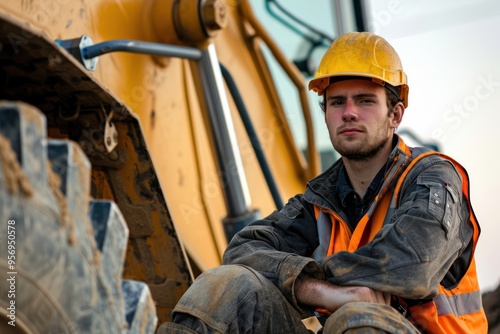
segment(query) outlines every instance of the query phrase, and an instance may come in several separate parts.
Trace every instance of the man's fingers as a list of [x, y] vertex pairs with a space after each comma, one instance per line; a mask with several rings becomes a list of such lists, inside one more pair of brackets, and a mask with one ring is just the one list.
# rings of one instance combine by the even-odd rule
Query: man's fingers
[[391, 296], [392, 295], [381, 292], [380, 291], [372, 290], [373, 298], [373, 302], [381, 304], [390, 305]]
[[390, 305], [391, 303], [391, 294], [384, 293], [383, 296], [384, 294], [384, 301], [386, 305]]

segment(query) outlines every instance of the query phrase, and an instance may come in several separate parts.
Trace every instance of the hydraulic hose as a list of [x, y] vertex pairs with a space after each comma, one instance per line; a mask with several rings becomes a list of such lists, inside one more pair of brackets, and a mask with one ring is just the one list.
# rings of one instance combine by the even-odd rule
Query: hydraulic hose
[[237, 108], [239, 114], [250, 140], [260, 166], [276, 206], [279, 211], [284, 206], [280, 194], [273, 176], [263, 150], [256, 132], [253, 126], [252, 122], [245, 104], [235, 81], [231, 74], [226, 67], [220, 64], [221, 72]]

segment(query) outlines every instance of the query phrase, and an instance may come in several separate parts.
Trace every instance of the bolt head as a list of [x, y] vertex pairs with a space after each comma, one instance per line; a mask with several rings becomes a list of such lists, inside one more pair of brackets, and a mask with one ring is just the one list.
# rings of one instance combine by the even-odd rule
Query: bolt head
[[204, 23], [207, 30], [212, 31], [223, 29], [227, 24], [228, 17], [227, 12], [227, 6], [225, 0], [206, 0], [202, 5], [202, 19]]

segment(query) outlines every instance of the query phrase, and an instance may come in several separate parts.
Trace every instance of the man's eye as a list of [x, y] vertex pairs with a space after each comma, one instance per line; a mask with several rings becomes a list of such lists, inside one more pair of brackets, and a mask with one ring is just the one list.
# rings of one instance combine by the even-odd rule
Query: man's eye
[[331, 101], [330, 104], [332, 106], [340, 106], [344, 104], [344, 101], [337, 100], [335, 101]]
[[358, 101], [363, 104], [368, 104], [375, 103], [375, 101], [371, 99], [365, 99]]

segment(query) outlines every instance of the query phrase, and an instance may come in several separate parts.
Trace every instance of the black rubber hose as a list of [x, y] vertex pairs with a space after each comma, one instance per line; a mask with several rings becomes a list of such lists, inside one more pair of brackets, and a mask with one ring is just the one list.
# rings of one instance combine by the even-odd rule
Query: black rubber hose
[[254, 151], [272, 196], [275, 204], [278, 210], [282, 209], [284, 205], [279, 192], [275, 181], [257, 135], [253, 126], [252, 122], [245, 104], [236, 83], [227, 68], [220, 63], [221, 72], [238, 111], [247, 133], [249, 137]]

